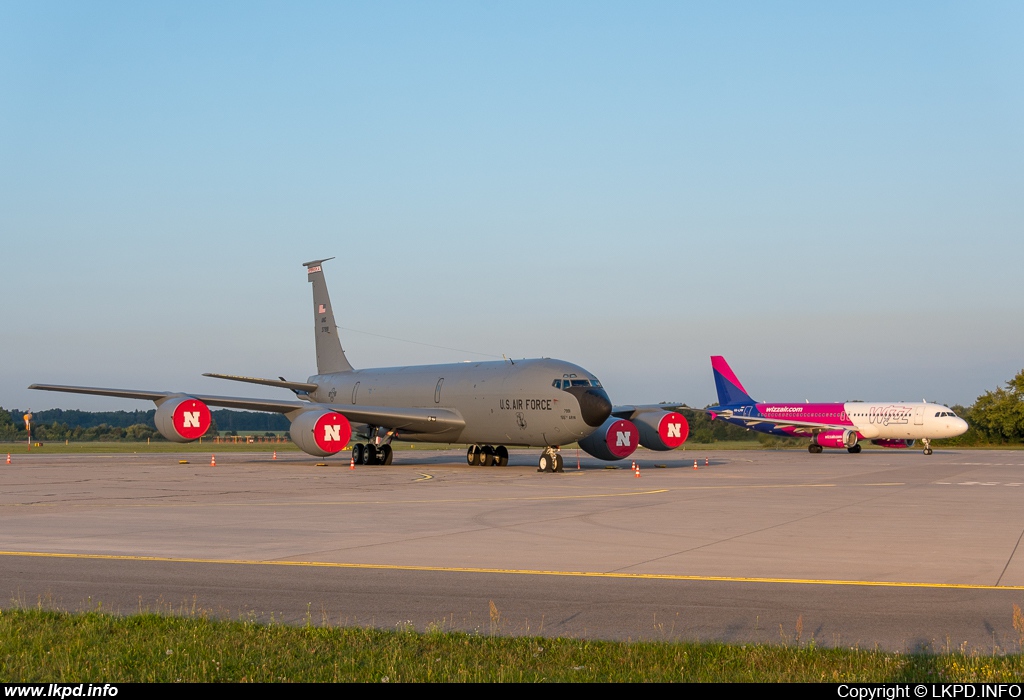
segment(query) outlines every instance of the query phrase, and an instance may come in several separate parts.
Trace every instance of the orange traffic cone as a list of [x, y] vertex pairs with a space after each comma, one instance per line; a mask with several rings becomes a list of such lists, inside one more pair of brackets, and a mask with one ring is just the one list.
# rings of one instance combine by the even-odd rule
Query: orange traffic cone
[[12, 462], [10, 453], [7, 453], [6, 462], [6, 464], [10, 465]]
[[350, 459], [350, 470], [354, 470], [355, 468], [354, 453], [352, 453]]
[[635, 478], [640, 478], [641, 474], [639, 465], [635, 465]]
[[277, 460], [276, 449], [273, 453], [272, 460]]
[[697, 461], [698, 460], [694, 459], [693, 468], [695, 470], [699, 469], [698, 468]]
[[210, 465], [211, 467], [215, 467], [216, 465], [215, 455], [211, 455], [211, 460]]
[[705, 461], [705, 465], [706, 467], [709, 466], [709, 458], [706, 458]]

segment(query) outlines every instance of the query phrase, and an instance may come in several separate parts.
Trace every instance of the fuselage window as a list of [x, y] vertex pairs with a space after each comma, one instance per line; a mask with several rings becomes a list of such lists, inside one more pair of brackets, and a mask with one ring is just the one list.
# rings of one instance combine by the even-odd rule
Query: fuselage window
[[562, 388], [562, 384], [561, 380], [557, 379], [552, 382], [552, 386], [556, 388], [556, 389], [560, 389]]

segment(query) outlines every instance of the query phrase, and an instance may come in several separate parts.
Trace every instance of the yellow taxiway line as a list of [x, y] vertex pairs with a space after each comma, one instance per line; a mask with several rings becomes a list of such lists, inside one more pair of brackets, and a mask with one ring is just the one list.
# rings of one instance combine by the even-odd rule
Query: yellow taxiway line
[[469, 573], [623, 579], [679, 581], [794, 584], [815, 585], [940, 589], [1023, 591], [1024, 586], [1004, 586], [973, 584], [817, 579], [688, 575], [517, 569], [404, 565], [303, 561], [222, 559], [49, 552], [12, 551], [0, 551], [1, 557], [31, 557], [90, 560], [182, 563], [258, 566], [306, 567], [348, 569], [436, 572], [443, 573]]

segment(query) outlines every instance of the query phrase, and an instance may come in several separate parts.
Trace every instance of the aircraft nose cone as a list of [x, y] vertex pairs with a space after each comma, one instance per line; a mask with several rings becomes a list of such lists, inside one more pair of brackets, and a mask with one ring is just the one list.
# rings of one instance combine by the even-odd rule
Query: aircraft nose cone
[[967, 423], [964, 419], [957, 418], [953, 426], [954, 430], [953, 436], [957, 436], [966, 432], [969, 427]]
[[595, 427], [601, 426], [611, 414], [612, 404], [607, 394], [603, 389], [594, 387], [573, 387], [566, 390], [577, 398], [581, 411], [581, 415], [584, 421], [588, 426]]

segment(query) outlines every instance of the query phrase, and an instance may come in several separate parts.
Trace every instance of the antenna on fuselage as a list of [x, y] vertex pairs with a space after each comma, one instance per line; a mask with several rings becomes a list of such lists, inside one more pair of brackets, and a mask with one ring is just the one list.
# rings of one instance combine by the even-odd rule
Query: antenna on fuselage
[[514, 361], [509, 358], [503, 353], [502, 355], [503, 359], [507, 360], [510, 364], [514, 365], [515, 364]]

